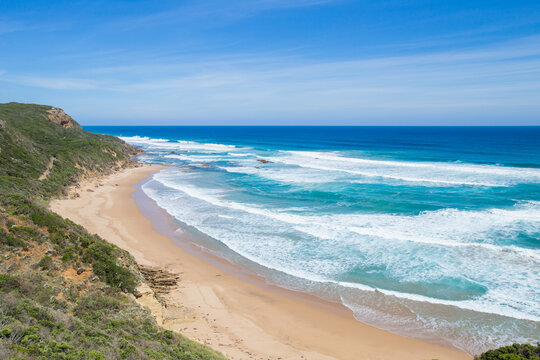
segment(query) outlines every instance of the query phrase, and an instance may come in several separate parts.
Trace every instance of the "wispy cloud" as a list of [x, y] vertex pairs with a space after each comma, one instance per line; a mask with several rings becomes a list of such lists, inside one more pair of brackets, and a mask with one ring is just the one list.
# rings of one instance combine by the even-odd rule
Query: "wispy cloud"
[[35, 28], [34, 26], [30, 26], [22, 22], [18, 21], [11, 21], [1, 20], [0, 18], [0, 35], [21, 31], [28, 30]]
[[109, 26], [117, 28], [130, 29], [142, 26], [160, 26], [181, 23], [188, 23], [192, 26], [212, 27], [223, 26], [239, 20], [251, 17], [266, 11], [284, 9], [303, 8], [313, 6], [319, 6], [335, 2], [337, 0], [221, 0], [210, 0], [205, 2], [195, 1], [187, 2], [180, 6], [169, 9], [159, 11], [142, 16], [132, 16], [112, 22]]
[[46, 77], [34, 75], [6, 75], [2, 76], [2, 72], [0, 70], [0, 81], [26, 86], [59, 90], [87, 90], [98, 89], [100, 86], [98, 81], [90, 79], [84, 78], [60, 77]]
[[205, 59], [185, 57], [175, 58], [168, 57], [99, 68], [82, 69], [67, 76], [56, 75], [47, 78], [26, 74], [8, 77], [4, 75], [0, 80], [27, 86], [69, 91], [77, 91], [93, 98], [103, 99], [113, 92], [117, 103], [123, 104], [124, 116], [150, 116], [152, 107], [163, 118], [177, 118], [180, 113], [185, 119], [210, 118], [216, 114], [229, 119], [248, 118], [254, 116], [320, 117], [327, 116], [372, 118], [402, 111], [419, 116], [438, 116], [466, 109], [472, 114], [502, 113], [518, 108], [540, 113], [540, 37], [530, 37], [488, 47], [469, 50], [434, 52], [404, 56], [351, 59], [346, 61], [318, 61], [301, 57], [285, 57], [249, 54]]

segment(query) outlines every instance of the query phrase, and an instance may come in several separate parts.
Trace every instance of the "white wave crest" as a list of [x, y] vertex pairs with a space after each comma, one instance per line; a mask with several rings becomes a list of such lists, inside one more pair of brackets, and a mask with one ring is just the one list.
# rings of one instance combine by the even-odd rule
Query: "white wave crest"
[[246, 147], [238, 147], [234, 145], [230, 145], [209, 143], [202, 143], [191, 141], [187, 141], [181, 140], [173, 141], [165, 139], [155, 139], [147, 137], [134, 136], [132, 137], [119, 137], [123, 140], [133, 145], [139, 146], [155, 150], [171, 150], [203, 152], [218, 153], [225, 153], [232, 150], [247, 149]]
[[[332, 283], [365, 291], [377, 291], [389, 296], [416, 301], [455, 306], [465, 309], [536, 321], [540, 320], [533, 301], [537, 288], [538, 274], [533, 270], [540, 265], [539, 250], [506, 245], [493, 239], [511, 237], [518, 233], [537, 234], [540, 230], [540, 202], [522, 202], [508, 209], [489, 209], [477, 211], [449, 209], [423, 212], [417, 215], [354, 214], [342, 215], [305, 215], [287, 213], [286, 209], [270, 209], [227, 199], [227, 191], [196, 186], [197, 178], [172, 172], [155, 174], [154, 179], [177, 194], [178, 199], [149, 190], [144, 190], [173, 216], [222, 242], [235, 252], [248, 259], [264, 266], [299, 278], [322, 283]], [[337, 280], [332, 277], [357, 263], [373, 262], [385, 267], [389, 276], [410, 281], [422, 279], [428, 283], [442, 277], [475, 279], [475, 277], [490, 290], [478, 299], [464, 300], [447, 300], [424, 295], [375, 287], [360, 283]], [[294, 230], [302, 232], [293, 240], [287, 238]], [[483, 264], [499, 264], [497, 270]], [[419, 243], [440, 247], [420, 247]], [[314, 236], [303, 240], [301, 234]]]
[[454, 185], [480, 186], [497, 187], [508, 186], [521, 183], [535, 183], [540, 182], [540, 169], [528, 168], [505, 167], [493, 165], [482, 165], [398, 161], [388, 161], [345, 157], [335, 153], [300, 151], [282, 151], [283, 156], [275, 156], [270, 158], [271, 161], [296, 166], [331, 172], [340, 172], [362, 177], [383, 178], [406, 182]]

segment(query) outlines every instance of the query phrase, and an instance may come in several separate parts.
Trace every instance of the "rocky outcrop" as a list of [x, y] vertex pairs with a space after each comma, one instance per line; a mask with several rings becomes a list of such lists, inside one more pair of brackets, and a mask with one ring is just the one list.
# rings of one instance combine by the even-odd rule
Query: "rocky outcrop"
[[141, 273], [150, 287], [155, 293], [160, 294], [165, 294], [177, 288], [179, 277], [177, 274], [174, 274], [160, 268], [156, 268], [147, 266], [143, 266], [139, 264], [138, 266]]
[[46, 116], [48, 120], [56, 124], [58, 124], [65, 128], [81, 128], [79, 124], [73, 120], [71, 116], [67, 115], [62, 109], [53, 107], [48, 111]]

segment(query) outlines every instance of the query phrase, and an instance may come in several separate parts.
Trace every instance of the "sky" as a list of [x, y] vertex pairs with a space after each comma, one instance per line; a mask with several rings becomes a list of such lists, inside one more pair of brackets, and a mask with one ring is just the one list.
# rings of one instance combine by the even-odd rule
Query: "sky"
[[18, 102], [47, 104], [61, 107], [83, 125], [540, 125], [540, 0], [447, 1], [423, 0], [221, 0], [194, 1], [92, 0], [0, 0], [0, 102]]

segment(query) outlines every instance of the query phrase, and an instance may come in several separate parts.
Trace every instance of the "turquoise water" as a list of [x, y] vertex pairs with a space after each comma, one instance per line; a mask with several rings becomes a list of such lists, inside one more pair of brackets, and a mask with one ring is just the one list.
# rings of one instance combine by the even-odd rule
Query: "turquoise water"
[[201, 242], [199, 246], [250, 268], [271, 282], [345, 304], [359, 320], [400, 333], [451, 344], [472, 353], [516, 341], [539, 341], [540, 327], [540, 128], [396, 127], [385, 128], [342, 127], [88, 127], [92, 131], [120, 136], [126, 141], [147, 151], [139, 160], [151, 163], [166, 163], [174, 166], [155, 174], [142, 190], [171, 215], [190, 228], [210, 237], [214, 242]]

